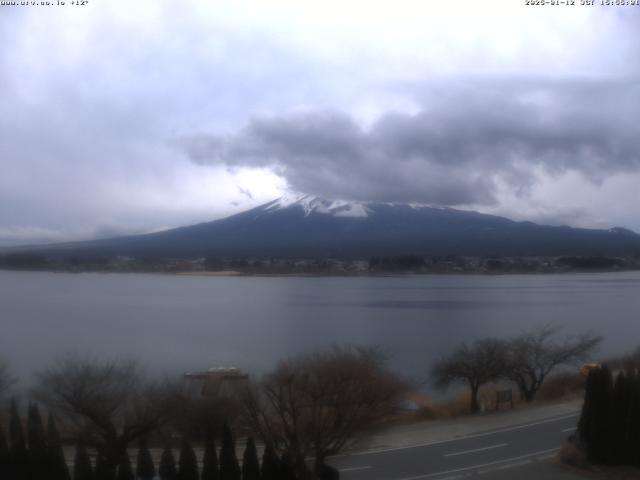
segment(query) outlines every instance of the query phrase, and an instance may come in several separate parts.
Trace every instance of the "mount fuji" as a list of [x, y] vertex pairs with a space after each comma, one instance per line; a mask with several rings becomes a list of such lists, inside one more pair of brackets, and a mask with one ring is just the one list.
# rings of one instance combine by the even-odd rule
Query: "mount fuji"
[[517, 222], [501, 217], [474, 212], [415, 204], [334, 201], [308, 195], [293, 195], [283, 197], [249, 210], [218, 220], [149, 234], [19, 249], [54, 256], [66, 255], [89, 256], [156, 256], [178, 258], [193, 258], [207, 256], [246, 257], [315, 257], [364, 258], [375, 255], [475, 255], [479, 256], [632, 255], [640, 253], [640, 235], [623, 228], [604, 230], [539, 225], [529, 222]]

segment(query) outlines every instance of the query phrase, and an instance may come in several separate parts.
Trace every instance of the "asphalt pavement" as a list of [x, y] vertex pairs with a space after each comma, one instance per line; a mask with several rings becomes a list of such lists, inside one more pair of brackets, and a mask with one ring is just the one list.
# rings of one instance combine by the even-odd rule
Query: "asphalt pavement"
[[[472, 477], [491, 479], [515, 478], [522, 480], [543, 478], [572, 479], [583, 478], [557, 465], [553, 460], [559, 448], [575, 430], [580, 413], [576, 410], [567, 413], [541, 418], [540, 414], [534, 416], [535, 420], [523, 423], [504, 424], [518, 416], [494, 417], [492, 424], [503, 424], [497, 428], [469, 433], [453, 438], [446, 438], [447, 431], [440, 432], [440, 437], [445, 439], [415, 442], [408, 444], [357, 452], [332, 458], [329, 463], [339, 469], [343, 480], [450, 480]], [[434, 428], [447, 428], [447, 423]]]

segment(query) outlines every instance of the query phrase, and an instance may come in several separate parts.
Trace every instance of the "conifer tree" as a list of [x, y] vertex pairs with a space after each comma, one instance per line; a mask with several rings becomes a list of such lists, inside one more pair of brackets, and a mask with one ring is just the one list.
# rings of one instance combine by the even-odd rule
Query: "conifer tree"
[[117, 480], [135, 480], [129, 455], [125, 452], [122, 457], [119, 463], [118, 468]]
[[0, 423], [0, 479], [10, 478], [10, 460], [9, 449], [3, 429]]
[[180, 451], [178, 475], [178, 480], [199, 480], [198, 463], [196, 455], [189, 442], [185, 439], [183, 439]]
[[585, 386], [585, 392], [581, 414], [578, 424], [578, 437], [582, 445], [586, 446], [592, 442], [594, 426], [594, 416], [595, 406], [597, 402], [597, 391], [600, 373], [600, 368], [594, 368], [589, 371]]
[[44, 427], [38, 406], [35, 404], [28, 405], [27, 428], [27, 434], [30, 474], [33, 479], [40, 479], [49, 478], [50, 471], [48, 463], [48, 449], [46, 440]]
[[152, 480], [155, 476], [155, 466], [145, 438], [140, 438], [137, 459], [136, 476], [138, 479], [145, 480]]
[[10, 440], [10, 454], [11, 472], [15, 480], [30, 480], [29, 457], [22, 426], [18, 411], [17, 403], [14, 398], [11, 403], [10, 426], [10, 430], [9, 434]]
[[116, 480], [116, 471], [110, 462], [106, 460], [103, 454], [99, 452], [96, 460], [95, 473], [95, 480]]
[[320, 480], [339, 480], [340, 476], [338, 470], [333, 467], [323, 464], [321, 467]]
[[640, 372], [636, 372], [628, 376], [630, 396], [630, 406], [628, 426], [628, 434], [627, 443], [624, 450], [625, 463], [632, 466], [640, 467], [640, 448], [637, 447], [640, 445]]
[[628, 429], [630, 416], [630, 398], [631, 390], [625, 374], [620, 372], [617, 377], [612, 394], [609, 424], [608, 463], [614, 465], [625, 463], [625, 453], [628, 441], [629, 433]]
[[219, 470], [218, 461], [215, 443], [215, 438], [212, 429], [208, 429], [206, 435], [203, 462], [203, 466], [201, 474], [201, 480], [219, 480]]
[[261, 480], [279, 480], [280, 464], [279, 459], [272, 445], [271, 444], [267, 444], [263, 453], [262, 461], [261, 476]]
[[176, 464], [172, 449], [170, 447], [166, 447], [163, 452], [161, 456], [158, 472], [159, 476], [161, 480], [177, 480], [178, 477], [177, 474]]
[[280, 462], [280, 469], [279, 480], [296, 480], [296, 476], [293, 458], [285, 452], [282, 456]]
[[608, 367], [605, 365], [599, 369], [594, 388], [592, 412], [592, 421], [590, 429], [590, 438], [587, 444], [587, 456], [592, 463], [599, 464], [605, 464], [608, 460], [608, 445], [610, 428], [609, 424], [613, 384], [612, 375]]
[[225, 424], [223, 429], [221, 449], [220, 452], [220, 480], [240, 480], [241, 476], [241, 473], [235, 450], [235, 445], [231, 431], [228, 425]]
[[242, 471], [242, 480], [260, 480], [260, 467], [255, 443], [252, 437], [249, 437], [247, 441], [243, 456]]
[[47, 454], [50, 471], [49, 478], [52, 480], [70, 480], [70, 476], [64, 453], [62, 442], [57, 428], [54, 416], [50, 413], [48, 417], [47, 428]]
[[90, 458], [86, 448], [83, 442], [78, 442], [76, 446], [73, 471], [73, 480], [94, 480], [94, 474]]

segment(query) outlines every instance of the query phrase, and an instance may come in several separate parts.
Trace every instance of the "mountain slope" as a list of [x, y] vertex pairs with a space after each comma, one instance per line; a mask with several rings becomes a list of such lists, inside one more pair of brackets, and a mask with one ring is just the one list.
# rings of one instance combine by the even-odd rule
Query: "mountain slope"
[[54, 255], [112, 255], [181, 257], [218, 256], [357, 257], [412, 254], [427, 255], [572, 255], [635, 254], [640, 252], [640, 236], [626, 229], [597, 230], [537, 225], [530, 222], [515, 222], [505, 218], [466, 211], [417, 205], [328, 201], [310, 195], [279, 199], [250, 210], [219, 220], [151, 234], [41, 247], [39, 252]]

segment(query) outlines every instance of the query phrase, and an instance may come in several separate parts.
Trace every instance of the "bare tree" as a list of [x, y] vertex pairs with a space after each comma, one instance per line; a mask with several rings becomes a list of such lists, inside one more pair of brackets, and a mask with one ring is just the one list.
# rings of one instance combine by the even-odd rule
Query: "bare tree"
[[187, 380], [172, 384], [171, 402], [174, 406], [169, 419], [162, 429], [166, 433], [175, 433], [187, 437], [195, 442], [204, 441], [210, 431], [216, 432], [221, 431], [225, 423], [234, 424], [242, 412], [242, 406], [236, 395], [224, 395], [217, 392], [203, 394], [200, 388], [191, 381]]
[[8, 363], [0, 358], [0, 397], [6, 393], [12, 387], [16, 380], [11, 376]]
[[35, 395], [53, 410], [59, 412], [78, 427], [85, 442], [95, 447], [107, 464], [106, 468], [111, 478], [115, 473], [115, 469], [130, 443], [158, 428], [165, 420], [168, 413], [171, 409], [170, 394], [163, 385], [148, 381], [138, 365], [132, 361], [99, 361], [95, 359], [76, 356], [67, 356], [52, 367], [39, 375]]
[[499, 378], [503, 376], [507, 349], [505, 342], [497, 339], [488, 338], [477, 340], [472, 345], [464, 344], [460, 345], [451, 355], [442, 359], [434, 365], [432, 372], [436, 385], [441, 388], [446, 388], [455, 382], [466, 382], [469, 386], [471, 395], [470, 404], [471, 413], [477, 413], [479, 409], [478, 395], [479, 389], [482, 385]]
[[[329, 352], [306, 355], [284, 361], [260, 383], [249, 387], [244, 402], [249, 426], [265, 443], [273, 446], [291, 458], [299, 479], [314, 478], [321, 469], [327, 456], [334, 455], [357, 442], [363, 433], [378, 421], [396, 411], [406, 391], [407, 385], [385, 368], [383, 357], [377, 349], [335, 348]], [[314, 457], [315, 463], [313, 472], [309, 472], [305, 459]]]
[[555, 338], [560, 328], [548, 326], [544, 326], [519, 336], [509, 342], [508, 357], [505, 366], [505, 376], [516, 384], [523, 398], [528, 402], [532, 402], [547, 376], [554, 370], [563, 365], [577, 364], [587, 359], [602, 341], [602, 337], [591, 334], [584, 334], [572, 337], [566, 337], [559, 341]]

